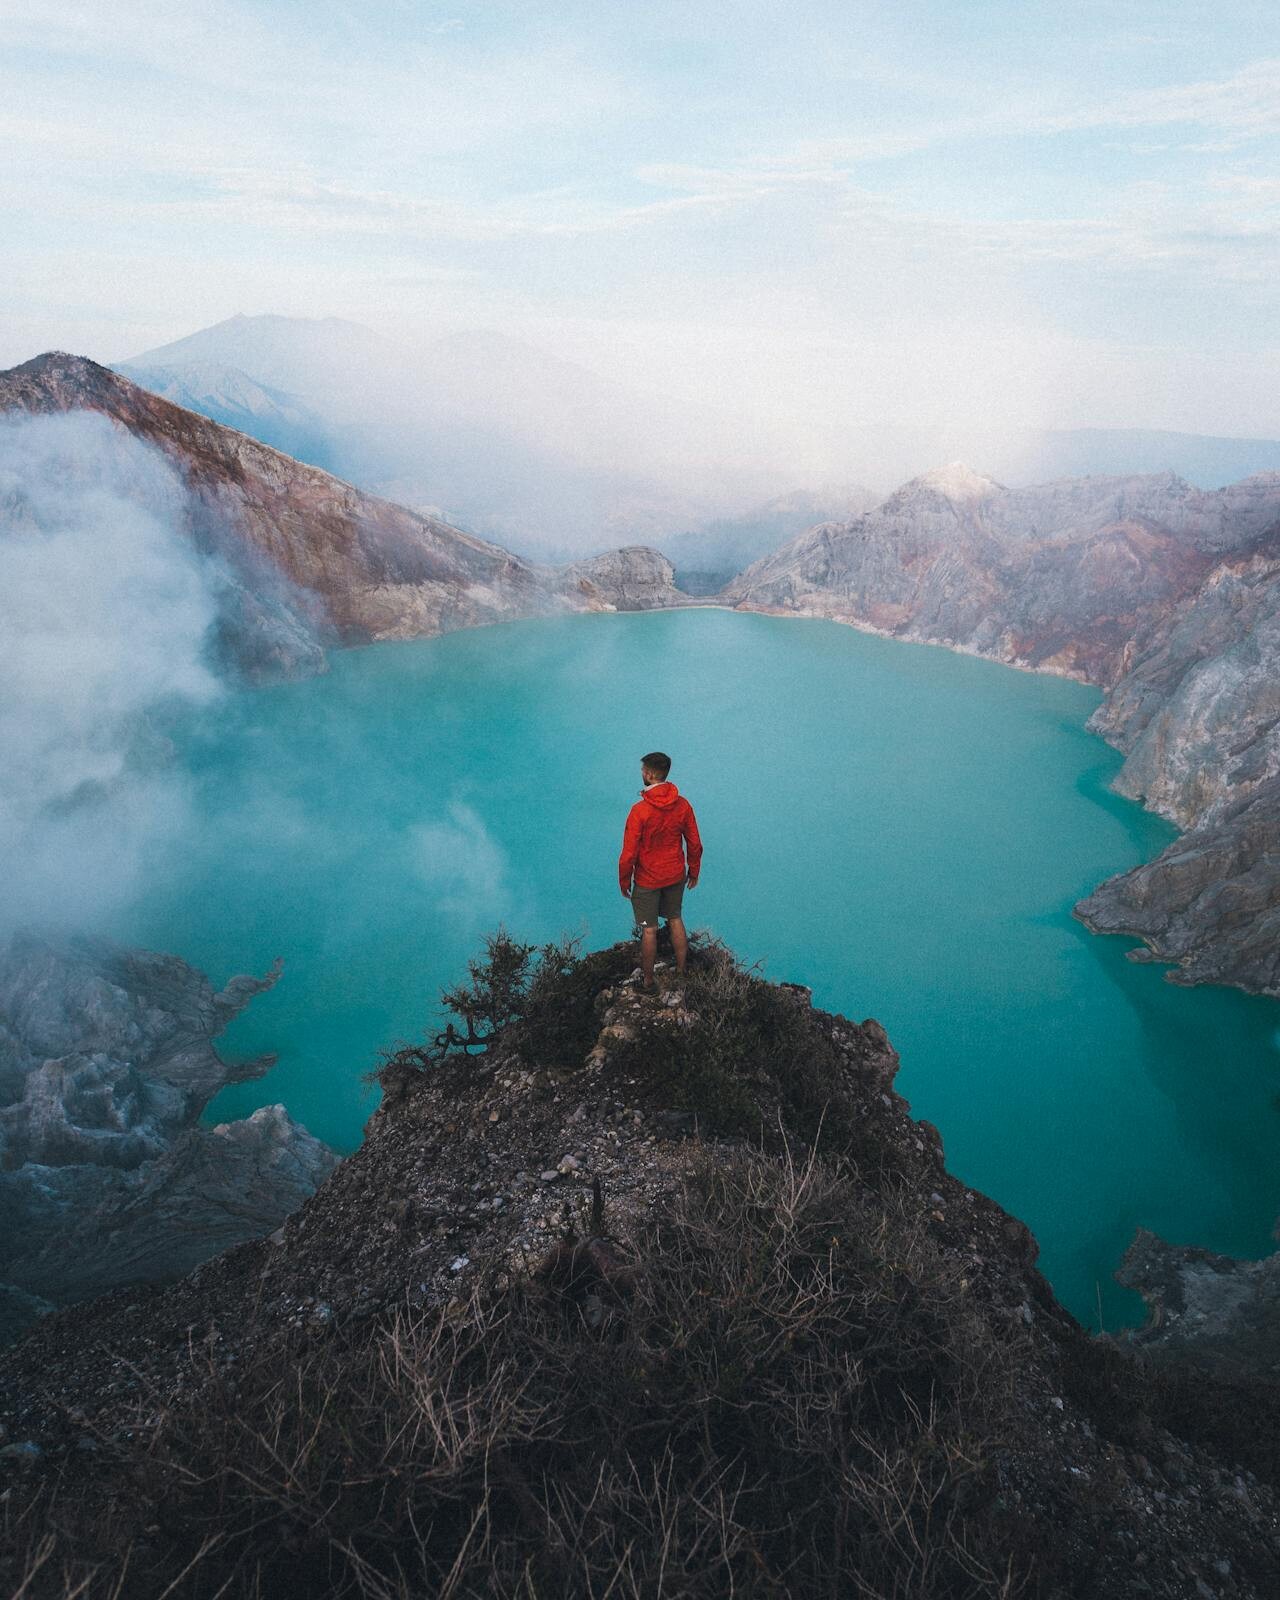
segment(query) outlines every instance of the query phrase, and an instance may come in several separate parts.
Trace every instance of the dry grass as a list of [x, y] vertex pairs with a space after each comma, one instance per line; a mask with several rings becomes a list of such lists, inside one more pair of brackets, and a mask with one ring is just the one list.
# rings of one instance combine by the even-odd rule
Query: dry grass
[[163, 1412], [144, 1445], [108, 1477], [9, 1511], [12, 1536], [26, 1547], [23, 1596], [186, 1597], [308, 1595], [394, 1600], [420, 1596], [600, 1597], [847, 1596], [900, 1600], [1011, 1596], [1019, 1592], [995, 1503], [993, 1457], [1013, 1412], [1012, 1352], [995, 1346], [954, 1275], [906, 1213], [866, 1201], [851, 1168], [785, 1149], [779, 1158], [747, 1149], [704, 1163], [678, 1199], [629, 1244], [639, 1266], [623, 1299], [587, 1305], [528, 1283], [484, 1283], [446, 1310], [404, 1310], [378, 1325], [267, 1344], [247, 1372], [209, 1366], [196, 1397]]

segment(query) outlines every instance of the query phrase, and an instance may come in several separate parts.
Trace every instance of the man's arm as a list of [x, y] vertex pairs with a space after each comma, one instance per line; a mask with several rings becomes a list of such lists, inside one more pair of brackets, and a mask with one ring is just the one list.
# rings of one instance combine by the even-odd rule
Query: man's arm
[[685, 843], [687, 863], [687, 887], [692, 888], [696, 886], [699, 878], [703, 848], [692, 807], [686, 802], [685, 814], [681, 829]]
[[623, 844], [619, 860], [619, 877], [621, 889], [624, 896], [629, 898], [631, 890], [635, 865], [638, 857], [641, 834], [641, 824], [640, 805], [636, 804], [629, 812], [625, 826]]

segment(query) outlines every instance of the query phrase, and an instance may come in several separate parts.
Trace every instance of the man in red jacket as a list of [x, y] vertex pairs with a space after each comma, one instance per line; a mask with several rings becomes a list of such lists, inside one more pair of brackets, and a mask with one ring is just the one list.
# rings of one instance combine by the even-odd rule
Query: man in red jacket
[[684, 973], [687, 953], [687, 936], [681, 914], [683, 890], [698, 885], [702, 847], [692, 806], [666, 778], [672, 762], [663, 752], [651, 752], [642, 758], [641, 772], [644, 789], [628, 814], [619, 866], [621, 893], [631, 901], [636, 924], [641, 928], [642, 987], [645, 992], [655, 991], [654, 969], [659, 918], [665, 918], [670, 931], [677, 972]]

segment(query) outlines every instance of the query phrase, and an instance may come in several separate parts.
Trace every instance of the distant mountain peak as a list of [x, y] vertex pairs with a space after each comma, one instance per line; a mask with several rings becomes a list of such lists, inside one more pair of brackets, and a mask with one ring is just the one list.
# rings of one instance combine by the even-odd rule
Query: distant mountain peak
[[956, 502], [971, 501], [1004, 492], [1004, 485], [976, 471], [960, 460], [953, 460], [920, 475], [903, 488], [909, 489], [914, 487], [930, 490]]
[[297, 316], [279, 313], [245, 313], [239, 312], [199, 331], [205, 333], [252, 325], [260, 327], [338, 327], [356, 329], [363, 333], [372, 332], [365, 325], [348, 318], [330, 316], [317, 318]]

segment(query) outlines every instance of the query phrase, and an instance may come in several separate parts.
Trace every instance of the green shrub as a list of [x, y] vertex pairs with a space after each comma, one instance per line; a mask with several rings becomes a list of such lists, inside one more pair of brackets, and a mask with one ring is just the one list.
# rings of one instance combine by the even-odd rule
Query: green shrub
[[486, 1051], [520, 1021], [528, 1017], [539, 1048], [548, 1049], [581, 1033], [591, 1006], [581, 1003], [600, 966], [598, 957], [579, 957], [579, 941], [570, 937], [538, 947], [512, 939], [501, 925], [484, 939], [484, 955], [468, 961], [468, 980], [440, 992], [440, 1007], [446, 1018], [445, 1027], [420, 1044], [401, 1042], [383, 1051], [371, 1077], [386, 1090], [401, 1090], [414, 1076], [432, 1070], [448, 1057]]

